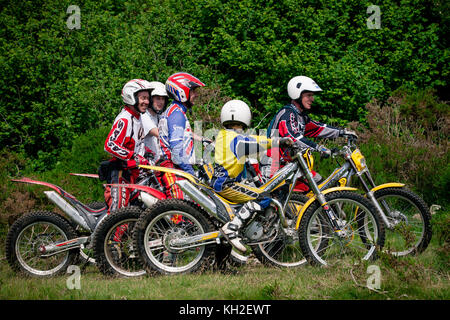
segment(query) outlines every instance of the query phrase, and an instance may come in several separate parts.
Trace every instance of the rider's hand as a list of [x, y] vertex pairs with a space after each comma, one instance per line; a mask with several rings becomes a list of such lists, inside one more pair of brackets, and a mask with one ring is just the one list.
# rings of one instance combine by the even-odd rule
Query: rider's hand
[[137, 163], [137, 165], [149, 165], [149, 161], [147, 159], [140, 155], [136, 155], [138, 156], [135, 156], [135, 159]]
[[340, 136], [350, 136], [354, 138], [355, 139], [359, 138], [358, 137], [355, 131], [346, 129], [344, 129], [340, 131]]
[[148, 165], [150, 164], [148, 160], [143, 157], [143, 156], [135, 154], [133, 157], [133, 159], [128, 160], [127, 163], [127, 167], [130, 168], [134, 168], [140, 165]]
[[317, 149], [320, 153], [322, 158], [329, 158], [331, 155], [331, 150], [322, 145], [319, 145], [317, 148]]
[[289, 137], [283, 137], [279, 139], [279, 146], [282, 148], [291, 147], [293, 145], [294, 141]]
[[147, 159], [154, 160], [155, 158], [155, 153], [150, 149], [146, 146], [145, 147], [145, 151], [144, 158]]

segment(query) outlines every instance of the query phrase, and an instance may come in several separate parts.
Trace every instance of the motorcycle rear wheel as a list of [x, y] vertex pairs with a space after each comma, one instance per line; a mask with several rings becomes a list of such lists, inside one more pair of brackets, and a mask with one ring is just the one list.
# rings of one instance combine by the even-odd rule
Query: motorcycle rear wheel
[[133, 236], [135, 245], [138, 250], [139, 256], [148, 274], [177, 274], [198, 272], [209, 268], [214, 264], [216, 244], [210, 244], [179, 250], [174, 250], [167, 245], [171, 239], [187, 237], [213, 231], [214, 229], [213, 224], [206, 218], [207, 214], [201, 211], [198, 205], [179, 199], [170, 199], [160, 201], [149, 208], [141, 215], [135, 228]]
[[7, 235], [6, 242], [6, 257], [9, 264], [12, 269], [30, 276], [41, 277], [50, 277], [66, 272], [67, 268], [78, 260], [79, 248], [64, 251], [48, 257], [43, 257], [39, 250], [40, 247], [47, 245], [69, 240], [77, 237], [76, 231], [66, 219], [60, 215], [49, 211], [34, 211], [26, 214], [15, 221], [12, 225]]

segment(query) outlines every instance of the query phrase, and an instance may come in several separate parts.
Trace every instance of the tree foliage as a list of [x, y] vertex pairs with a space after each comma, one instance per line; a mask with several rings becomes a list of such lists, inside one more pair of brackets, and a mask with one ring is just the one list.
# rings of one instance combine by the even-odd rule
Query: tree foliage
[[[0, 137], [0, 144], [33, 159], [34, 168], [44, 170], [55, 166], [62, 149], [70, 149], [74, 140], [89, 129], [110, 126], [121, 106], [120, 92], [124, 83], [133, 78], [164, 81], [171, 73], [182, 70], [194, 74], [207, 84], [217, 101], [209, 100], [204, 109], [214, 115], [225, 97], [240, 98], [252, 104], [255, 124], [262, 120], [262, 127], [269, 122], [272, 114], [286, 102], [286, 86], [290, 77], [301, 74], [314, 78], [324, 91], [316, 99], [318, 119], [332, 119], [340, 123], [356, 120], [365, 123], [367, 112], [365, 105], [374, 98], [383, 101], [398, 87], [435, 89], [443, 100], [449, 72], [448, 32], [449, 28], [449, 3], [441, 0], [388, 0], [379, 4], [381, 29], [370, 29], [367, 25], [369, 1], [250, 0], [140, 1], [107, 0], [103, 1], [83, 0], [77, 1], [80, 11], [80, 29], [69, 29], [66, 23], [71, 14], [66, 11], [73, 1], [45, 0], [38, 6], [35, 1], [4, 1], [0, 14]], [[198, 105], [192, 117], [199, 119], [205, 114]]]

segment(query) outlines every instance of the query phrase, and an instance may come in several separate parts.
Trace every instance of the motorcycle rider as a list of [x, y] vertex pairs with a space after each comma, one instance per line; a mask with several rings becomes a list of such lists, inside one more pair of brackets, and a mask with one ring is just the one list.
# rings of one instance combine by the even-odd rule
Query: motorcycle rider
[[[215, 191], [227, 200], [238, 203], [245, 203], [242, 208], [238, 211], [231, 221], [225, 224], [221, 229], [222, 233], [232, 246], [244, 253], [246, 249], [238, 235], [238, 232], [244, 221], [250, 217], [250, 209], [260, 206], [265, 207], [264, 203], [253, 201], [259, 194], [255, 194], [254, 187], [249, 186], [240, 182], [244, 176], [245, 161], [247, 156], [256, 154], [263, 151], [272, 146], [273, 140], [263, 136], [249, 135], [245, 135], [243, 131], [250, 125], [251, 119], [251, 113], [250, 109], [246, 103], [240, 100], [232, 100], [224, 104], [221, 111], [221, 122], [224, 127], [217, 135], [215, 145], [215, 158], [214, 175], [211, 180], [211, 184]], [[288, 138], [279, 142], [285, 146], [290, 145], [293, 141]]]
[[[143, 143], [144, 133], [141, 120], [141, 115], [145, 113], [150, 103], [150, 96], [149, 91], [153, 88], [148, 81], [140, 79], [134, 79], [127, 82], [122, 89], [122, 98], [125, 105], [114, 121], [112, 128], [105, 141], [104, 150], [114, 156], [109, 162], [109, 170], [107, 182], [113, 184], [134, 183], [139, 175], [138, 164], [147, 165], [150, 163], [138, 151], [142, 149], [139, 144]], [[108, 187], [105, 190], [105, 200], [108, 205], [108, 214], [113, 211], [128, 205], [131, 191], [127, 188]]]
[[[312, 107], [314, 100], [314, 93], [323, 91], [312, 78], [304, 76], [295, 76], [288, 82], [287, 89], [291, 102], [279, 110], [273, 118], [269, 126], [267, 133], [269, 137], [290, 137], [294, 142], [303, 147], [308, 147], [321, 153], [322, 157], [328, 157], [332, 154], [329, 149], [322, 145], [317, 144], [305, 137], [322, 138], [336, 138], [345, 135], [357, 135], [353, 130], [342, 129], [312, 120], [308, 115]], [[264, 175], [270, 177], [281, 167], [279, 162], [289, 158], [285, 150], [281, 148], [278, 150], [271, 149], [268, 155], [267, 165], [262, 167], [262, 171]], [[323, 178], [317, 173], [313, 172], [314, 178], [317, 182]]]
[[[162, 115], [159, 122], [158, 126], [161, 156], [158, 165], [164, 167], [180, 169], [194, 175], [194, 170], [192, 166], [195, 162], [194, 155], [194, 136], [188, 119], [186, 114], [193, 106], [197, 97], [196, 89], [206, 85], [190, 73], [179, 72], [169, 76], [165, 84], [167, 93], [173, 100]], [[166, 195], [170, 197], [183, 199], [183, 194], [181, 190], [175, 183], [176, 179], [181, 179], [170, 173], [164, 173], [162, 177], [162, 182], [166, 190]]]
[[159, 119], [162, 113], [163, 113], [168, 102], [168, 95], [166, 91], [165, 86], [162, 82], [154, 81], [149, 83], [153, 89], [150, 95], [150, 105], [146, 112], [142, 114], [141, 119], [144, 130], [144, 140], [145, 152], [150, 153], [154, 163], [156, 163], [160, 157], [159, 136], [158, 127]]

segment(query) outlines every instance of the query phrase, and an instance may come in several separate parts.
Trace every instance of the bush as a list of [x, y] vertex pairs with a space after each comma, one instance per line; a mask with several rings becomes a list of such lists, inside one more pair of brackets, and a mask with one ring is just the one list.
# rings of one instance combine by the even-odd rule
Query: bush
[[286, 102], [286, 84], [293, 75], [303, 74], [313, 77], [325, 91], [317, 98], [319, 120], [333, 119], [342, 125], [351, 120], [366, 123], [367, 110], [363, 106], [373, 99], [385, 101], [393, 90], [404, 84], [412, 88], [432, 88], [444, 95], [448, 76], [450, 52], [446, 35], [449, 26], [448, 3], [438, 0], [385, 1], [380, 5], [381, 29], [369, 29], [367, 25], [369, 1], [299, 1], [202, 0], [178, 2], [153, 0], [142, 3], [130, 1], [78, 1], [81, 17], [80, 29], [68, 29], [66, 24], [69, 14], [65, 12], [72, 2], [47, 0], [37, 7], [33, 1], [6, 1], [0, 13], [0, 67], [2, 71], [0, 82], [0, 144], [34, 159], [31, 166], [38, 172], [54, 168], [61, 150], [71, 148], [73, 140], [90, 129], [110, 126], [121, 106], [120, 91], [126, 81], [133, 78], [164, 81], [173, 72], [183, 70], [197, 75], [219, 98], [203, 107], [199, 105], [192, 115], [195, 121], [207, 113], [216, 116], [224, 98], [242, 98], [251, 104], [255, 123], [261, 122], [261, 128], [266, 127], [272, 115]]
[[386, 105], [382, 106], [376, 100], [367, 105], [369, 127], [362, 135], [364, 146], [363, 151], [368, 154], [368, 163], [375, 177], [380, 181], [387, 182], [386, 177], [396, 178], [417, 190], [428, 204], [446, 202], [449, 198], [448, 190], [450, 189], [450, 169], [448, 165], [450, 160], [449, 143], [449, 133], [450, 109], [448, 103], [440, 101], [430, 90], [409, 90], [401, 88], [391, 97]]

